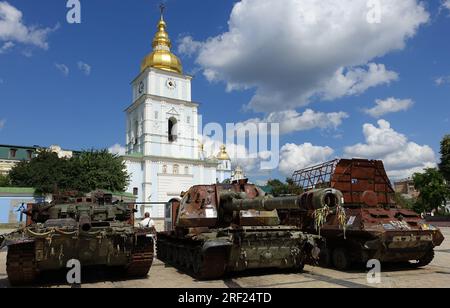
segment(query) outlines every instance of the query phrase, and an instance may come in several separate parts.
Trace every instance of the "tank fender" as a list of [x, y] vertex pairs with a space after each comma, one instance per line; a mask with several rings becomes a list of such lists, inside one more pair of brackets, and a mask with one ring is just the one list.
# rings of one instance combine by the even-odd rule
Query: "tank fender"
[[232, 243], [226, 240], [213, 240], [205, 243], [202, 248], [202, 252], [205, 252], [211, 249], [220, 248], [224, 248], [228, 250], [231, 248], [232, 244]]

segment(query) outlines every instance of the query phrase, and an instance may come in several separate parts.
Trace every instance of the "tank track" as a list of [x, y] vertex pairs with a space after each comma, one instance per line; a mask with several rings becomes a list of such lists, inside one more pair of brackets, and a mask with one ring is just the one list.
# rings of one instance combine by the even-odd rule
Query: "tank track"
[[200, 280], [210, 280], [222, 278], [226, 271], [226, 267], [227, 255], [223, 247], [216, 247], [203, 251], [203, 242], [195, 242], [179, 240], [173, 240], [166, 238], [163, 236], [158, 236], [157, 246], [158, 252], [157, 256], [160, 261], [167, 263], [190, 274]]
[[434, 260], [435, 254], [434, 249], [431, 249], [420, 259], [415, 262], [411, 263], [412, 266], [418, 268], [425, 267], [429, 265]]
[[130, 262], [126, 268], [126, 276], [134, 278], [146, 277], [148, 274], [153, 263], [154, 257], [154, 252], [153, 243], [150, 245], [143, 245], [135, 249], [132, 254]]
[[35, 258], [35, 247], [34, 243], [24, 243], [12, 245], [8, 247], [7, 262], [7, 272], [9, 281], [12, 286], [18, 286], [29, 285], [33, 283], [36, 279], [38, 275], [37, 265]]

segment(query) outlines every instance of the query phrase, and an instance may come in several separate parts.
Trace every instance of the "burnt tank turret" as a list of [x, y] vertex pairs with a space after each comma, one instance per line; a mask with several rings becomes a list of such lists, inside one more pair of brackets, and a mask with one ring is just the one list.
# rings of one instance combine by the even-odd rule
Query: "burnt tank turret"
[[401, 208], [394, 201], [395, 192], [387, 175], [382, 161], [378, 161], [359, 159], [338, 159], [293, 173], [293, 181], [307, 192], [312, 192], [318, 188], [322, 189], [327, 188], [336, 189], [342, 192], [345, 212], [344, 230], [338, 216], [333, 212], [327, 213], [320, 223], [318, 229], [317, 211], [313, 210], [306, 211], [291, 210], [280, 213], [284, 225], [294, 225], [300, 227], [303, 231], [319, 233], [326, 239], [327, 246], [321, 252], [321, 264], [327, 267], [332, 265], [338, 269], [343, 270], [347, 269], [354, 263], [365, 263], [371, 259], [392, 263], [401, 262], [409, 262], [413, 265], [419, 267], [428, 265], [434, 259], [434, 247], [441, 245], [444, 239], [439, 229], [427, 223], [416, 213], [412, 210]]
[[33, 283], [40, 272], [65, 268], [68, 261], [74, 259], [79, 260], [82, 267], [102, 265], [106, 266], [123, 267], [127, 276], [132, 277], [147, 276], [153, 261], [153, 245], [152, 230], [134, 227], [134, 210], [133, 205], [113, 200], [112, 195], [99, 191], [93, 193], [88, 197], [56, 196], [53, 202], [49, 204], [32, 204], [25, 213], [29, 217], [27, 226], [11, 234], [4, 236], [0, 239], [0, 247], [8, 246], [7, 263], [7, 272], [9, 280], [12, 285], [21, 285]]
[[[301, 197], [275, 198], [268, 196], [259, 188], [243, 180], [238, 183], [197, 186], [192, 187], [188, 192], [184, 194], [176, 212], [173, 223], [175, 227], [173, 231], [159, 233], [157, 241], [158, 258], [162, 261], [172, 264], [200, 279], [212, 279], [219, 278], [228, 272], [236, 272], [251, 269], [267, 268], [302, 269], [305, 264], [311, 264], [315, 265], [319, 255], [321, 242], [320, 236], [304, 233], [297, 227], [280, 225], [277, 209], [304, 209], [320, 207], [325, 199], [306, 199]], [[329, 195], [333, 195], [337, 191], [329, 190]], [[339, 202], [338, 198], [328, 198]]]

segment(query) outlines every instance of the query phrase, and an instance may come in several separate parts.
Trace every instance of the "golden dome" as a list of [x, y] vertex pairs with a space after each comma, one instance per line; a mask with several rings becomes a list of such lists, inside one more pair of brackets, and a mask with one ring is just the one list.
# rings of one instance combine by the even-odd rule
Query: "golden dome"
[[163, 70], [177, 73], [182, 74], [183, 72], [182, 65], [180, 59], [175, 55], [171, 51], [172, 45], [168, 34], [166, 30], [166, 24], [161, 14], [161, 18], [157, 26], [158, 30], [154, 37], [152, 45], [153, 49], [153, 52], [146, 56], [142, 62], [141, 67], [141, 71], [144, 71], [146, 68], [151, 67]]
[[221, 151], [218, 153], [217, 158], [218, 160], [222, 160], [222, 161], [226, 160], [230, 160], [230, 158], [226, 150], [226, 146], [224, 145], [222, 145], [220, 149]]

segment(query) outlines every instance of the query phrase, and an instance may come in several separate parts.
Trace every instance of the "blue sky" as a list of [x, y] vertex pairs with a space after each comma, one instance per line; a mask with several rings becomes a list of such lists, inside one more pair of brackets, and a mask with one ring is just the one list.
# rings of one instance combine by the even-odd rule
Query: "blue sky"
[[[280, 140], [282, 162], [279, 169], [259, 174], [260, 178], [285, 176], [295, 169], [336, 156], [354, 156], [384, 159], [392, 177], [402, 177], [436, 163], [439, 157], [439, 142], [444, 135], [450, 132], [450, 39], [450, 12], [442, 1], [399, 0], [404, 6], [388, 8], [379, 25], [362, 29], [352, 16], [358, 16], [359, 7], [354, 7], [346, 0], [339, 9], [350, 12], [349, 21], [335, 20], [342, 28], [328, 40], [325, 32], [313, 32], [333, 24], [333, 17], [322, 26], [322, 12], [339, 15], [324, 5], [329, 1], [288, 0], [280, 6], [281, 1], [257, 0], [230, 1], [166, 0], [167, 10], [165, 16], [175, 52], [182, 60], [185, 72], [193, 74], [193, 100], [201, 103], [200, 112], [206, 122], [244, 122], [250, 119], [283, 118], [283, 111], [296, 112], [295, 120], [298, 124], [286, 129]], [[146, 0], [122, 1], [82, 0], [82, 24], [66, 23], [66, 1], [36, 0], [0, 1], [0, 8], [13, 7], [23, 15], [19, 22], [29, 33], [12, 33], [18, 29], [0, 29], [0, 144], [45, 145], [57, 144], [69, 149], [107, 148], [118, 143], [123, 145], [125, 137], [125, 116], [123, 111], [131, 102], [130, 82], [138, 74], [141, 60], [149, 52], [159, 13], [159, 2]], [[335, 119], [336, 123], [328, 125], [318, 123], [314, 119]], [[366, 111], [375, 107], [377, 99], [384, 108], [378, 113]], [[80, 63], [88, 64], [90, 72], [80, 69]], [[342, 75], [335, 79], [333, 74], [340, 66]], [[313, 111], [305, 125], [307, 108]], [[290, 16], [297, 8], [301, 17]], [[370, 64], [376, 64], [374, 73], [370, 71]], [[280, 42], [273, 40], [271, 34], [279, 37]], [[270, 102], [258, 98], [258, 92]], [[0, 26], [3, 17], [0, 9]], [[234, 87], [227, 90], [227, 84]]]

